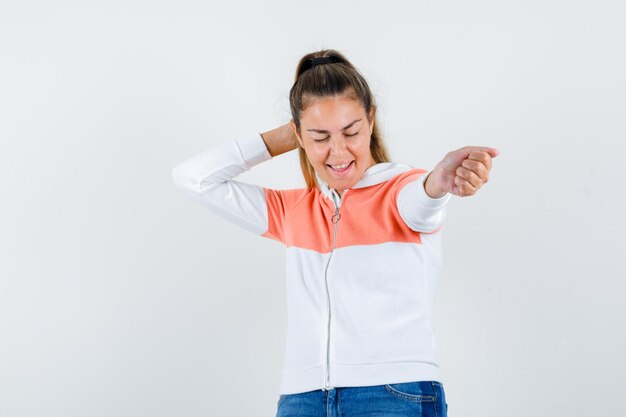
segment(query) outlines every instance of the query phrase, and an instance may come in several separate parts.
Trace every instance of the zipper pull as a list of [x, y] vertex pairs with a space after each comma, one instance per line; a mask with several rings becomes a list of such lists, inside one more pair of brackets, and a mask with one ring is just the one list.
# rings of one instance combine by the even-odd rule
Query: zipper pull
[[340, 217], [339, 208], [335, 208], [335, 212], [331, 218], [331, 220], [333, 223], [337, 223], [339, 221]]

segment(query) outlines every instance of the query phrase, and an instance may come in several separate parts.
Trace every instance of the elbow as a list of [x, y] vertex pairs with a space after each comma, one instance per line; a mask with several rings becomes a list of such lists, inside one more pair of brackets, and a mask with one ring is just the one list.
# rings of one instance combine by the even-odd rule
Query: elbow
[[220, 181], [214, 176], [209, 176], [203, 175], [195, 171], [193, 166], [185, 163], [182, 163], [173, 168], [171, 172], [171, 177], [176, 187], [187, 194], [197, 195], [201, 195], [205, 196], [226, 182], [224, 181]]
[[198, 189], [197, 183], [192, 179], [183, 165], [178, 165], [172, 169], [171, 174], [172, 179], [176, 187], [184, 191], [197, 191]]

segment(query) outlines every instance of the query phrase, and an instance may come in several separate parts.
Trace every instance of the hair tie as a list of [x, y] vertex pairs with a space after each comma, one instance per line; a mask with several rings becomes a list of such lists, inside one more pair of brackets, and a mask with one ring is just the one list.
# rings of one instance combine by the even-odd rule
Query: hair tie
[[301, 74], [317, 65], [329, 64], [333, 63], [337, 63], [341, 62], [340, 58], [333, 56], [328, 56], [326, 57], [319, 57], [311, 58], [304, 62], [300, 74]]

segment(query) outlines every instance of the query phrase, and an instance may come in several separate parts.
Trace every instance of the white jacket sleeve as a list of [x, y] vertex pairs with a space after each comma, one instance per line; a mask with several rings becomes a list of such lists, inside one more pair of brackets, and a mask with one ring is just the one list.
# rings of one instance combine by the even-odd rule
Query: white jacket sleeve
[[423, 185], [430, 172], [423, 174], [417, 179], [406, 184], [398, 193], [397, 204], [400, 215], [404, 221], [412, 230], [420, 232], [429, 233], [437, 231], [441, 226], [445, 217], [445, 206], [451, 197], [449, 193], [440, 198], [436, 199], [428, 196]]
[[206, 208], [232, 222], [258, 235], [264, 234], [268, 227], [268, 216], [264, 188], [260, 186], [236, 181], [232, 179], [256, 165], [272, 158], [260, 134], [257, 134], [231, 141], [196, 155], [174, 167], [172, 174], [173, 181], [179, 189]]

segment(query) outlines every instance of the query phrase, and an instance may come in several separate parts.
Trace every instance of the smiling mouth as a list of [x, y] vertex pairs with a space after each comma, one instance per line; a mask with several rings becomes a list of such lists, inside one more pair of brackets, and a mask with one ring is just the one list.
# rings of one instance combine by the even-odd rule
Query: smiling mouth
[[336, 165], [332, 165], [328, 164], [326, 165], [334, 171], [339, 173], [347, 171], [353, 165], [354, 161], [354, 160], [348, 163]]

